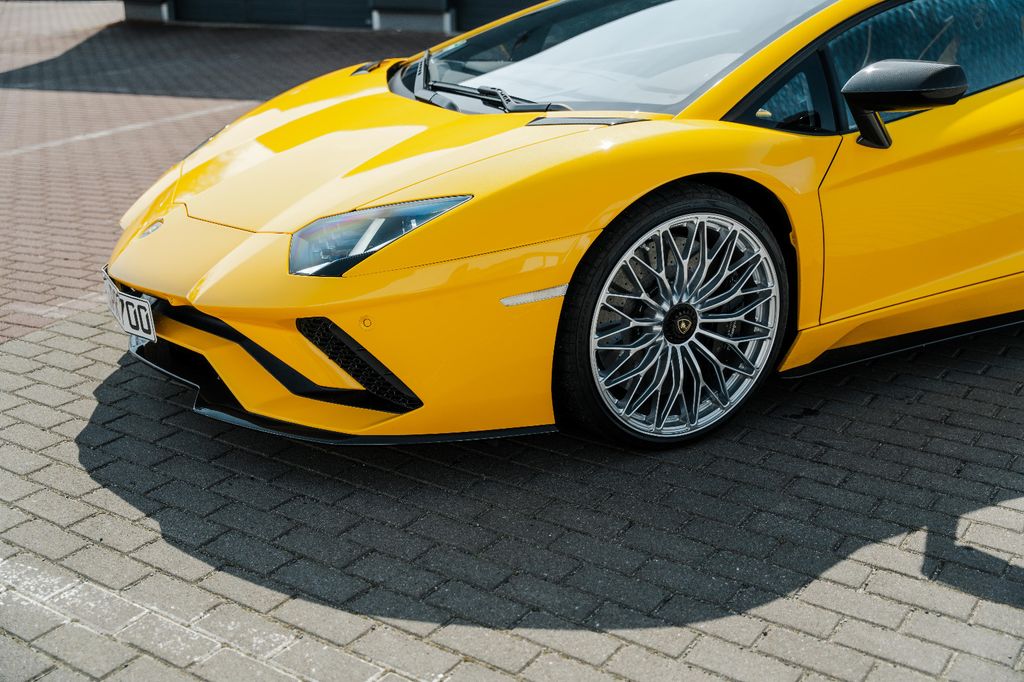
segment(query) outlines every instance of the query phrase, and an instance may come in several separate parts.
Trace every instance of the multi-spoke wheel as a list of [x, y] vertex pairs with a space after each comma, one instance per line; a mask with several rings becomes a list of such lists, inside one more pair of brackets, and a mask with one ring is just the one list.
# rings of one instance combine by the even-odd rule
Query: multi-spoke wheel
[[[696, 188], [657, 203], [614, 224], [593, 249], [582, 266], [590, 266], [571, 287], [561, 328], [561, 409], [580, 421], [613, 426], [621, 435], [648, 442], [677, 442], [707, 431], [734, 413], [776, 362], [788, 312], [786, 266], [771, 231], [757, 214], [738, 200], [711, 188]], [[575, 391], [566, 382], [575, 382]]]

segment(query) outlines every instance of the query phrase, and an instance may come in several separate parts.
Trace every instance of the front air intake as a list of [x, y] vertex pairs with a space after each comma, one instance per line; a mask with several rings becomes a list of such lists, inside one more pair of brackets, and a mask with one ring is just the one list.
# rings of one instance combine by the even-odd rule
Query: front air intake
[[297, 320], [297, 328], [301, 334], [364, 388], [369, 393], [381, 399], [411, 410], [422, 407], [423, 403], [404, 383], [367, 350], [330, 320], [325, 318], [304, 318]]

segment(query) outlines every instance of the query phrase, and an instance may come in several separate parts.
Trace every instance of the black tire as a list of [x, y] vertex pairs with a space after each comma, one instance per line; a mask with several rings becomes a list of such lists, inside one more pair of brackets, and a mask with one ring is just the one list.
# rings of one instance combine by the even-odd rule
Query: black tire
[[[648, 447], [670, 447], [700, 438], [729, 421], [777, 368], [785, 346], [791, 312], [789, 274], [786, 260], [773, 232], [760, 215], [740, 199], [716, 188], [695, 183], [651, 194], [630, 207], [600, 235], [581, 262], [568, 289], [558, 331], [553, 380], [556, 417], [561, 428], [591, 438], [608, 438], [625, 445]], [[595, 310], [612, 273], [628, 250], [646, 235], [668, 221], [695, 213], [711, 213], [726, 216], [749, 228], [774, 266], [779, 289], [776, 328], [771, 349], [757, 379], [717, 422], [684, 434], [666, 436], [640, 432], [613, 415], [597, 384], [591, 358], [591, 344]]]

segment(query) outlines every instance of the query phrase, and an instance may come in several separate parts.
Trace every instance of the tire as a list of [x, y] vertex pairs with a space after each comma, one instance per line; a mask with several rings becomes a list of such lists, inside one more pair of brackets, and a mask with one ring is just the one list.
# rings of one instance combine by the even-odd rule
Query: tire
[[692, 183], [681, 189], [655, 192], [629, 208], [606, 229], [585, 255], [568, 289], [559, 326], [553, 382], [558, 425], [591, 437], [608, 437], [630, 446], [673, 446], [702, 437], [731, 419], [778, 365], [790, 318], [789, 275], [786, 261], [772, 230], [754, 210], [738, 198], [712, 187]]

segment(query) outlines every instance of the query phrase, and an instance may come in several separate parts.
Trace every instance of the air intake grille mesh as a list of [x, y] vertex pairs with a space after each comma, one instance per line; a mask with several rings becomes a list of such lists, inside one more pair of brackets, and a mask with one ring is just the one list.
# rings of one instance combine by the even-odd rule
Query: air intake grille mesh
[[368, 393], [401, 407], [406, 411], [416, 409], [422, 406], [422, 401], [389, 370], [368, 351], [331, 321], [325, 318], [306, 318], [297, 320], [297, 327], [300, 333], [361, 385]]

